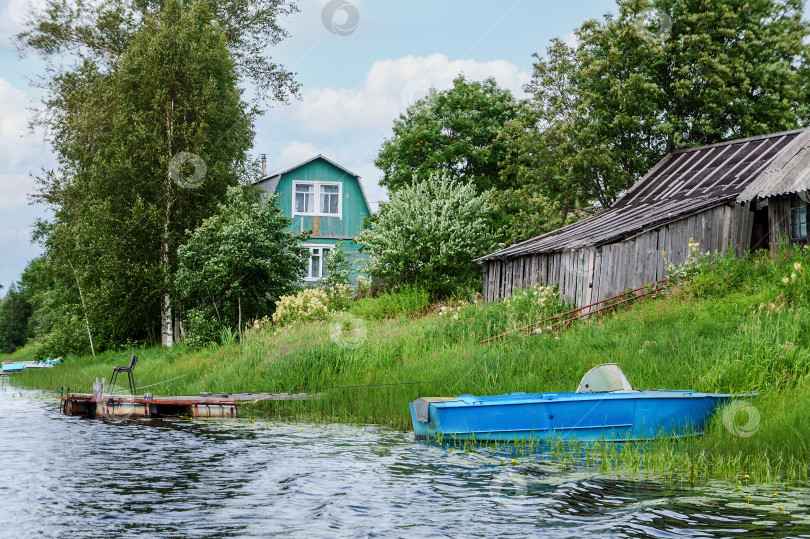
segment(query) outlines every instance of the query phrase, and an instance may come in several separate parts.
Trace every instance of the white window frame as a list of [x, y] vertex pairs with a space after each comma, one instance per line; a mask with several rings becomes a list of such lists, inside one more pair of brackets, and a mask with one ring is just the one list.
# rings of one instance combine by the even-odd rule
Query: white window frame
[[[304, 280], [308, 282], [317, 282], [324, 278], [324, 274], [325, 262], [323, 254], [323, 249], [327, 249], [331, 251], [335, 250], [335, 245], [329, 244], [320, 244], [302, 243], [301, 246], [307, 248], [309, 252], [307, 268], [307, 273]], [[320, 266], [319, 277], [311, 277], [312, 273], [312, 249], [321, 249], [319, 256], [319, 262]]]
[[[316, 181], [293, 181], [292, 192], [292, 216], [303, 216], [336, 217], [342, 220], [342, 202], [343, 198], [342, 187], [342, 182]], [[296, 209], [296, 185], [310, 185], [314, 186], [314, 212], [310, 213], [304, 212], [298, 212]], [[338, 214], [320, 212], [321, 196], [321, 186], [338, 186]]]

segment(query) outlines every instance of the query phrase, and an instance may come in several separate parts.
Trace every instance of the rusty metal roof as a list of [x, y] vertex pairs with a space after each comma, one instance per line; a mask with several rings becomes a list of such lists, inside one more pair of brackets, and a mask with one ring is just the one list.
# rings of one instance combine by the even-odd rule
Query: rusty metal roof
[[738, 198], [742, 203], [757, 198], [764, 198], [792, 193], [797, 193], [810, 190], [810, 129], [795, 137], [792, 141], [767, 168], [762, 174], [748, 185]]
[[665, 157], [608, 209], [576, 223], [501, 250], [478, 259], [482, 261], [546, 252], [552, 252], [592, 245], [596, 246], [614, 242], [646, 229], [654, 228], [687, 214], [732, 201], [803, 133], [808, 134], [803, 129], [676, 151]]

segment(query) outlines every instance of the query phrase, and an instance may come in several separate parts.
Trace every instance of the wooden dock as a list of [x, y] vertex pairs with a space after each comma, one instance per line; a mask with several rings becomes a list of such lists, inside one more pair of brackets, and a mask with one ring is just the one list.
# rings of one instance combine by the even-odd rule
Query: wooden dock
[[105, 380], [95, 382], [92, 394], [78, 393], [69, 393], [62, 396], [61, 403], [62, 412], [67, 415], [117, 420], [169, 416], [178, 416], [232, 418], [238, 416], [237, 407], [248, 402], [307, 400], [318, 398], [321, 394], [298, 393], [202, 393], [198, 396], [158, 396], [150, 394], [139, 395], [119, 394], [104, 394]]
[[183, 396], [125, 395], [101, 395], [70, 393], [62, 397], [61, 405], [64, 415], [92, 417], [103, 419], [122, 420], [134, 418], [142, 418], [183, 415], [193, 417], [213, 417], [228, 418], [237, 417], [237, 409], [241, 402], [225, 399], [207, 397]]

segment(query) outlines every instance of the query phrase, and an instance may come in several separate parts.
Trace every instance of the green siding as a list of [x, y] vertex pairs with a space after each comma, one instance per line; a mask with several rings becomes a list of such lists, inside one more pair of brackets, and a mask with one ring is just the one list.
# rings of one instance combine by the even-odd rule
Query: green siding
[[[284, 173], [275, 181], [264, 180], [257, 184], [262, 190], [275, 192], [278, 196], [277, 203], [284, 214], [293, 220], [290, 231], [298, 232], [307, 230], [312, 231], [311, 239], [305, 243], [312, 244], [333, 245], [340, 239], [344, 239], [344, 249], [348, 252], [355, 268], [351, 281], [355, 284], [364, 255], [359, 252], [359, 246], [351, 240], [363, 229], [363, 220], [370, 215], [358, 178], [322, 159], [316, 159], [308, 163]], [[333, 217], [293, 216], [293, 183], [299, 181], [341, 182], [341, 218]], [[315, 224], [317, 218], [317, 235]]]

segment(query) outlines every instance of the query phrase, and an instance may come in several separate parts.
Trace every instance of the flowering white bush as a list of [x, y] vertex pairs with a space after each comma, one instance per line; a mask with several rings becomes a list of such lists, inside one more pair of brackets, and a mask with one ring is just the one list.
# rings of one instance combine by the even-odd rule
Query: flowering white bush
[[462, 183], [445, 176], [433, 176], [423, 182], [400, 188], [393, 192], [389, 202], [381, 204], [380, 210], [371, 219], [371, 225], [360, 233], [357, 240], [370, 256], [367, 262], [367, 272], [371, 277], [395, 285], [419, 286], [435, 296], [446, 296], [460, 288], [480, 286], [481, 270], [475, 259], [494, 250], [497, 244], [489, 216], [492, 212], [492, 192], [478, 194], [474, 185]]
[[785, 287], [787, 295], [791, 300], [798, 301], [802, 303], [807, 303], [810, 299], [810, 278], [801, 262], [795, 261], [792, 265], [792, 270], [789, 276], [787, 275], [783, 276], [781, 280]]
[[273, 322], [279, 325], [283, 325], [295, 321], [304, 321], [320, 319], [324, 319], [329, 312], [329, 297], [326, 291], [320, 288], [307, 288], [293, 296], [282, 296], [276, 304], [276, 310], [273, 316]]
[[545, 286], [538, 283], [529, 288], [518, 288], [514, 289], [511, 296], [504, 301], [505, 304], [510, 311], [518, 316], [537, 315], [545, 312], [549, 312], [560, 305], [557, 295], [553, 287], [549, 286]]
[[443, 317], [446, 316], [453, 320], [459, 320], [459, 313], [468, 303], [464, 301], [460, 301], [456, 303], [448, 305], [441, 305], [438, 310], [438, 314]]

